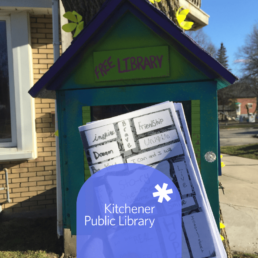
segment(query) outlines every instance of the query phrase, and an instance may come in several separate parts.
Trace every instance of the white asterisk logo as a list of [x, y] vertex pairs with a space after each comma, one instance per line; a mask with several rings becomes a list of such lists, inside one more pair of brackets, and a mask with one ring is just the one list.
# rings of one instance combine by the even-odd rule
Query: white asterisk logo
[[173, 190], [171, 189], [166, 190], [166, 189], [168, 185], [169, 184], [164, 183], [163, 184], [162, 188], [157, 184], [155, 187], [155, 189], [159, 192], [153, 192], [153, 197], [155, 197], [159, 196], [158, 202], [161, 203], [163, 202], [163, 198], [165, 198], [167, 202], [171, 199], [168, 195], [168, 194], [172, 194], [173, 192]]

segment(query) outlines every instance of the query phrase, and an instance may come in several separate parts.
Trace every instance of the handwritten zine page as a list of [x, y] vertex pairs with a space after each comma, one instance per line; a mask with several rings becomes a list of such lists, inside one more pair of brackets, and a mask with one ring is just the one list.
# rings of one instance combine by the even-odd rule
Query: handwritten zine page
[[[191, 154], [192, 150], [187, 146], [186, 141], [191, 141], [189, 135], [189, 131], [185, 129], [186, 122], [184, 114], [176, 111], [173, 103], [168, 101], [163, 103], [159, 104], [111, 118], [89, 123], [78, 128], [80, 133], [86, 155], [91, 173], [91, 175], [106, 167], [117, 164], [126, 163], [135, 163], [150, 166], [157, 169], [169, 177], [176, 186], [181, 196], [182, 202], [182, 251], [183, 257], [203, 258], [204, 257], [227, 257], [217, 229], [214, 225], [214, 219], [207, 203], [208, 202], [204, 187], [200, 178], [199, 172], [193, 164]], [[180, 125], [179, 118], [179, 114], [181, 122], [184, 126]], [[164, 226], [165, 225], [160, 224], [159, 228]], [[172, 210], [177, 207], [171, 207]]]

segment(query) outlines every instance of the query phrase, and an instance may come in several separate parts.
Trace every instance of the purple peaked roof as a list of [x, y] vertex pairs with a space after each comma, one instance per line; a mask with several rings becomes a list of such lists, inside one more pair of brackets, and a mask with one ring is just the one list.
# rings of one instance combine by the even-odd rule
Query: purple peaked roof
[[70, 46], [58, 59], [54, 64], [29, 91], [29, 94], [33, 97], [40, 97], [38, 96], [50, 97], [52, 92], [62, 86], [53, 85], [53, 81], [59, 76], [61, 76], [62, 71], [73, 58], [83, 47], [87, 46], [87, 43], [93, 35], [95, 31], [99, 29], [105, 22], [122, 4], [129, 3], [143, 13], [150, 19], [157, 24], [170, 35], [174, 38], [190, 51], [190, 52], [196, 56], [205, 64], [212, 69], [217, 76], [213, 78], [226, 82], [228, 84], [232, 84], [239, 79], [224, 67], [208, 53], [203, 49], [180, 28], [163, 13], [159, 10], [147, 0], [107, 0], [102, 6], [99, 11], [87, 25], [79, 35], [75, 38]]

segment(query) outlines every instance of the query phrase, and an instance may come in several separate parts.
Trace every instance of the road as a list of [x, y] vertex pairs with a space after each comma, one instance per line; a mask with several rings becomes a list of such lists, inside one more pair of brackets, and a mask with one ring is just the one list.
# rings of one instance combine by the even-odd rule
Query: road
[[238, 128], [236, 129], [220, 129], [220, 142], [221, 146], [237, 146], [251, 144], [258, 144], [258, 138], [254, 138], [253, 135], [258, 135], [258, 129], [246, 128]]

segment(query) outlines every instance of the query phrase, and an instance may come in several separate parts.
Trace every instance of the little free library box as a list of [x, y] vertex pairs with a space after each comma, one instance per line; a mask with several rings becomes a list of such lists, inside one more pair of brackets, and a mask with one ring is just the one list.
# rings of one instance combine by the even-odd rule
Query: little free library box
[[[99, 12], [77, 37], [73, 41], [71, 45], [40, 80], [32, 87], [29, 93], [32, 97], [49, 98], [56, 98], [58, 117], [63, 213], [63, 227], [71, 230], [72, 235], [76, 235], [76, 202], [78, 193], [85, 181], [90, 177], [90, 173], [79, 132], [78, 127], [88, 122], [107, 118], [166, 101], [182, 102], [204, 185], [219, 229], [219, 208], [218, 175], [219, 167], [217, 90], [232, 84], [238, 79], [207, 53], [190, 38], [176, 25], [150, 3], [144, 0], [109, 0], [104, 3]], [[204, 155], [208, 152], [214, 152], [217, 158], [212, 162], [207, 162]]]

